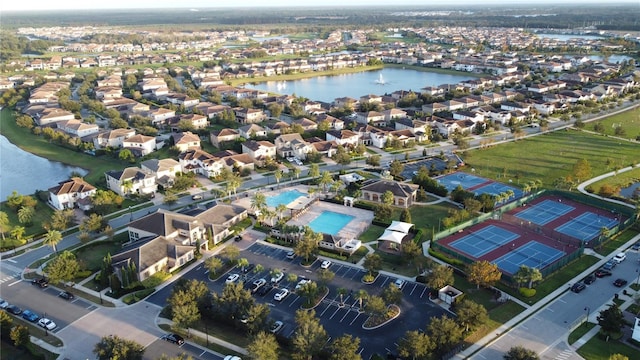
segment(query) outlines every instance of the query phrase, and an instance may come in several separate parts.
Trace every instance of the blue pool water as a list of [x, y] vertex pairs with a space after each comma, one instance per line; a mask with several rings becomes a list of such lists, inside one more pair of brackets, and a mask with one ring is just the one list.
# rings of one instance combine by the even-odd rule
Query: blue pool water
[[305, 196], [307, 194], [294, 189], [295, 190], [290, 190], [282, 192], [275, 196], [267, 197], [266, 202], [268, 207], [276, 207], [281, 204], [287, 205], [296, 199], [301, 196]]
[[316, 232], [321, 232], [326, 234], [335, 235], [347, 225], [355, 217], [350, 215], [328, 211], [323, 211], [320, 215], [310, 222], [309, 225], [312, 230]]

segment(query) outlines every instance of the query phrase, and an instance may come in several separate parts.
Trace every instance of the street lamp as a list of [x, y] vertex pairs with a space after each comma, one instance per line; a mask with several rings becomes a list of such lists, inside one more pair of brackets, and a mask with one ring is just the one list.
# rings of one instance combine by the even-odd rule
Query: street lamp
[[590, 313], [590, 307], [585, 307], [584, 309], [587, 313], [586, 320], [585, 318], [585, 323], [589, 321], [588, 320]]
[[129, 206], [130, 220], [131, 223], [133, 221], [133, 217], [132, 210], [131, 206]]
[[[45, 328], [45, 336], [48, 336], [48, 330], [47, 325], [49, 325], [45, 323], [44, 330]], [[46, 312], [45, 312], [43, 317], [46, 318], [47, 316]]]

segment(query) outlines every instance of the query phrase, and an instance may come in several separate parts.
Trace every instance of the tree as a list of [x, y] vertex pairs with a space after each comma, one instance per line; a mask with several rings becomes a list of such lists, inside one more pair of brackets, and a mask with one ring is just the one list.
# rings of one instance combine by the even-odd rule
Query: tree
[[454, 282], [453, 269], [454, 268], [444, 265], [437, 264], [432, 268], [430, 273], [426, 276], [426, 284], [429, 288], [436, 289], [440, 289], [447, 285], [453, 285]]
[[263, 331], [261, 331], [254, 336], [251, 342], [247, 347], [247, 350], [250, 357], [255, 360], [278, 360], [279, 356], [278, 354], [279, 350], [279, 346], [274, 335]]
[[320, 175], [319, 165], [315, 163], [314, 163], [310, 165], [308, 174], [309, 174], [310, 177], [314, 178], [314, 179], [319, 177]]
[[60, 231], [56, 230], [49, 230], [46, 234], [43, 241], [44, 244], [47, 245], [51, 246], [54, 252], [57, 252], [56, 247], [58, 243], [62, 240], [62, 235]]
[[366, 311], [368, 315], [374, 319], [381, 320], [385, 319], [387, 311], [387, 305], [382, 297], [373, 295], [368, 298], [367, 303], [365, 307], [365, 311]]
[[422, 249], [415, 241], [409, 241], [402, 244], [401, 251], [402, 258], [409, 264], [413, 263], [417, 259], [422, 255]]
[[103, 336], [100, 341], [95, 346], [93, 352], [97, 356], [98, 360], [142, 360], [145, 349], [143, 346], [133, 341], [121, 338], [116, 335]]
[[222, 254], [229, 262], [233, 263], [240, 255], [240, 250], [234, 245], [229, 245], [223, 250]]
[[322, 233], [313, 232], [310, 228], [306, 228], [304, 236], [301, 240], [299, 240], [294, 249], [295, 254], [305, 259], [305, 263], [309, 263], [309, 258], [315, 253], [318, 248], [320, 240], [322, 239]]
[[198, 308], [197, 304], [195, 300], [171, 307], [172, 311], [172, 320], [175, 326], [179, 328], [185, 329], [189, 329], [189, 327], [201, 318], [201, 315]]
[[425, 334], [416, 330], [411, 331], [407, 331], [404, 336], [400, 340], [398, 344], [398, 351], [400, 356], [407, 358], [415, 359], [424, 358], [431, 353], [433, 346], [431, 339]]
[[45, 271], [52, 283], [58, 283], [62, 281], [68, 282], [73, 280], [80, 269], [80, 266], [74, 254], [69, 251], [64, 251], [59, 255], [46, 265]]
[[592, 173], [591, 167], [589, 163], [586, 159], [579, 159], [574, 166], [572, 172], [573, 178], [574, 178], [579, 182], [581, 182], [591, 177], [591, 173]]
[[412, 223], [411, 213], [410, 213], [409, 209], [405, 208], [406, 209], [403, 209], [400, 215], [399, 221], [408, 223]]
[[10, 332], [10, 337], [16, 347], [26, 347], [31, 342], [30, 340], [29, 327], [20, 324], [13, 327]]
[[608, 308], [601, 311], [600, 312], [597, 318], [599, 324], [601, 328], [601, 332], [607, 336], [607, 341], [610, 335], [618, 334], [621, 330], [625, 323], [624, 317], [618, 305], [614, 303], [609, 306]]
[[329, 282], [330, 282], [334, 279], [335, 275], [335, 273], [328, 269], [320, 269], [318, 272], [318, 282], [322, 288], [325, 288]]
[[239, 319], [248, 314], [251, 308], [256, 303], [249, 290], [243, 288], [242, 283], [234, 283], [225, 285], [221, 294], [213, 294], [213, 309], [222, 317], [228, 319]]
[[18, 211], [18, 221], [22, 224], [31, 224], [31, 222], [35, 214], [35, 210], [33, 207], [27, 206], [22, 206]]
[[298, 295], [305, 299], [306, 299], [305, 304], [310, 306], [314, 305], [318, 294], [320, 290], [319, 289], [317, 283], [310, 281], [308, 281], [301, 286], [297, 291]]
[[80, 230], [91, 233], [97, 233], [107, 225], [107, 223], [103, 216], [95, 213], [92, 213], [89, 217], [85, 218], [79, 226]]
[[521, 265], [519, 269], [514, 276], [514, 280], [519, 284], [524, 283], [528, 283], [528, 288], [532, 288], [534, 282], [541, 281], [543, 277], [540, 271], [536, 268], [531, 268], [525, 265]]
[[204, 262], [205, 267], [210, 273], [214, 274], [218, 273], [216, 272], [221, 269], [223, 265], [222, 261], [218, 258], [214, 256], [210, 256], [212, 257], [207, 258]]
[[295, 320], [297, 327], [295, 334], [292, 340], [293, 347], [295, 351], [292, 357], [296, 360], [310, 360], [322, 350], [328, 338], [326, 331], [315, 316], [315, 311], [313, 310], [308, 311], [302, 310], [296, 311]]
[[439, 355], [443, 355], [452, 350], [463, 338], [463, 328], [458, 325], [455, 321], [448, 317], [443, 315], [442, 317], [432, 319], [427, 328], [427, 332], [433, 342], [435, 350]]
[[491, 286], [500, 280], [502, 274], [498, 268], [497, 264], [493, 264], [485, 260], [471, 263], [468, 269], [468, 280], [472, 283], [477, 285], [478, 290], [480, 286], [487, 287]]
[[464, 327], [467, 332], [471, 330], [475, 329], [484, 324], [488, 321], [489, 317], [487, 311], [485, 307], [470, 300], [464, 298], [460, 303], [455, 305], [455, 312], [457, 316], [457, 320], [460, 325]]
[[5, 233], [9, 231], [11, 227], [10, 226], [10, 222], [7, 213], [3, 211], [0, 211], [0, 234], [4, 243], [5, 239]]
[[330, 172], [328, 171], [324, 171], [322, 174], [321, 178], [320, 178], [318, 183], [321, 187], [322, 186], [324, 192], [328, 191], [327, 190], [327, 186], [328, 186], [333, 182], [333, 178]]
[[354, 338], [350, 334], [346, 334], [334, 339], [330, 347], [331, 353], [330, 360], [362, 360], [361, 356], [358, 351], [360, 344], [360, 340], [358, 337]]
[[364, 261], [363, 263], [363, 267], [368, 271], [370, 275], [372, 275], [380, 269], [382, 265], [382, 259], [379, 254], [371, 253], [366, 256]]
[[23, 237], [26, 231], [25, 227], [21, 226], [16, 226], [11, 230], [10, 234], [18, 243], [22, 243], [23, 239]]
[[369, 298], [369, 294], [363, 289], [361, 289], [356, 292], [354, 297], [358, 300], [359, 304], [359, 309], [363, 309], [363, 301]]
[[66, 230], [72, 223], [74, 218], [74, 211], [71, 209], [65, 209], [63, 210], [57, 210], [52, 214], [50, 225], [51, 225], [51, 229], [55, 230], [62, 231]]
[[629, 358], [627, 356], [618, 353], [611, 355], [609, 358], [609, 360], [629, 360]]
[[121, 149], [118, 156], [120, 160], [131, 162], [133, 162], [135, 161], [135, 157], [131, 151], [132, 150], [126, 149]]
[[392, 177], [397, 177], [402, 173], [404, 169], [404, 165], [399, 161], [397, 160], [395, 160], [391, 162], [389, 170], [390, 175], [394, 176]]
[[525, 348], [521, 346], [513, 346], [509, 350], [503, 357], [504, 360], [538, 360], [540, 359], [536, 352], [532, 350]]
[[13, 318], [5, 311], [0, 311], [0, 336], [4, 339], [10, 338], [10, 334], [11, 330], [13, 327]]
[[381, 295], [382, 299], [388, 304], [400, 304], [401, 301], [403, 296], [402, 290], [395, 285], [390, 283], [382, 292]]
[[380, 155], [372, 155], [366, 158], [366, 164], [370, 165], [373, 167], [379, 167], [380, 165], [381, 158]]

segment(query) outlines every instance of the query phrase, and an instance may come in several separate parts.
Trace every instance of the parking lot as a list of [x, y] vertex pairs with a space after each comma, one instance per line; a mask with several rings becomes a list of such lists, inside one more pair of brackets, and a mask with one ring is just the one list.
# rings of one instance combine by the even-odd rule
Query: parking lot
[[[378, 295], [395, 281], [395, 277], [382, 274], [371, 284], [363, 284], [361, 279], [365, 271], [347, 263], [333, 261], [328, 269], [335, 273], [335, 277], [328, 285], [329, 291], [325, 298], [314, 309], [318, 318], [330, 336], [328, 341], [344, 334], [350, 334], [361, 339], [360, 351], [363, 358], [367, 359], [374, 353], [386, 354], [387, 350], [395, 351], [397, 341], [408, 330], [425, 329], [431, 317], [437, 317], [447, 312], [429, 300], [429, 289], [423, 284], [407, 281], [402, 289], [403, 297], [400, 307], [402, 312], [398, 318], [380, 328], [365, 331], [362, 327], [368, 316], [359, 310], [360, 304], [355, 295], [362, 288], [369, 295]], [[291, 249], [256, 243], [241, 252], [240, 257], [245, 258], [253, 265], [260, 264], [265, 269], [258, 272], [252, 270], [244, 274], [241, 268], [234, 268], [214, 281], [208, 281], [205, 267], [197, 267], [184, 277], [207, 281], [212, 291], [221, 293], [230, 274], [238, 274], [243, 282], [249, 289], [255, 280], [263, 278], [267, 281], [266, 290], [270, 284], [272, 269], [278, 269], [286, 274], [280, 282], [266, 293], [257, 292], [253, 295], [256, 301], [269, 304], [273, 321], [281, 321], [285, 324], [279, 331], [280, 336], [291, 337], [295, 331], [295, 313], [305, 300], [295, 293], [296, 284], [302, 279], [317, 281], [317, 274], [323, 259], [318, 259], [309, 267], [300, 266], [300, 257], [287, 258], [287, 254]], [[150, 301], [163, 306], [169, 294], [168, 290], [151, 296]], [[274, 296], [280, 289], [287, 289], [291, 292], [280, 301], [275, 301]], [[339, 288], [348, 289], [343, 296], [343, 305], [340, 301]], [[296, 274], [296, 281], [289, 281], [288, 274]]]

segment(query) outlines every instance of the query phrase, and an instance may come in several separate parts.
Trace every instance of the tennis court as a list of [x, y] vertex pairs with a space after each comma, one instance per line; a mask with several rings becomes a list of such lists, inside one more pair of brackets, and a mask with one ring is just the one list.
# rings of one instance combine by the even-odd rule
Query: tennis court
[[478, 258], [491, 251], [518, 238], [520, 235], [511, 232], [493, 225], [490, 225], [480, 230], [473, 232], [451, 243], [450, 246], [460, 251], [467, 253], [473, 257]]
[[528, 206], [528, 208], [514, 215], [517, 217], [532, 222], [538, 225], [544, 225], [566, 214], [575, 209], [575, 207], [557, 201], [549, 200], [545, 200], [537, 204]]
[[523, 192], [517, 188], [513, 187], [500, 183], [496, 182], [489, 184], [473, 190], [477, 195], [482, 194], [498, 195], [499, 194], [505, 193], [508, 191], [512, 191], [514, 195], [511, 199], [506, 200], [510, 200], [519, 198], [523, 196]]
[[531, 268], [543, 269], [545, 267], [551, 264], [565, 255], [563, 251], [558, 250], [533, 240], [520, 247], [514, 249], [507, 254], [499, 258], [494, 261], [502, 271], [513, 275], [519, 270], [520, 266], [525, 265]]
[[599, 215], [591, 212], [585, 212], [577, 217], [572, 219], [560, 226], [555, 228], [555, 230], [578, 239], [584, 242], [587, 242], [599, 236], [602, 228], [610, 229], [616, 226], [618, 222], [618, 220]]
[[438, 177], [440, 178], [435, 179], [449, 191], [455, 190], [459, 186], [466, 190], [473, 187], [484, 183], [488, 181], [487, 179], [476, 176], [469, 174], [458, 172]]

